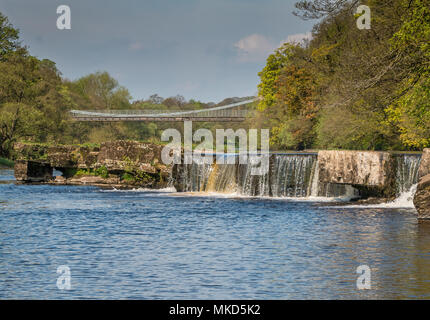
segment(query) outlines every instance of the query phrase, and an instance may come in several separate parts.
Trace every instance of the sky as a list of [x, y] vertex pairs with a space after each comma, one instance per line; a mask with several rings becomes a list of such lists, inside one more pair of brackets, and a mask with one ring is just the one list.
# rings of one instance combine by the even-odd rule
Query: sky
[[[107, 71], [129, 90], [134, 100], [147, 99], [152, 93], [167, 98], [181, 93], [185, 98], [209, 102], [218, 102], [228, 97], [250, 96], [257, 94], [258, 73], [264, 67], [267, 56], [283, 42], [309, 37], [313, 22], [304, 21], [293, 15], [295, 0], [65, 0], [0, 0], [0, 11], [8, 17], [13, 25], [19, 29], [22, 42], [28, 46], [31, 54], [41, 59], [47, 58], [54, 61], [65, 78], [73, 80], [97, 71]], [[57, 8], [61, 5], [69, 5], [71, 12], [71, 30], [57, 30]]]

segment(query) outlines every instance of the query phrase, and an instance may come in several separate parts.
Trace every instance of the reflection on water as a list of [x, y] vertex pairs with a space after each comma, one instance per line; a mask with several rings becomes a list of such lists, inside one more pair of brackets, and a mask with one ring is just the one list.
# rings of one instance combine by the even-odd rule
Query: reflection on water
[[[65, 298], [198, 299], [307, 299], [365, 299], [430, 298], [430, 223], [417, 223], [415, 211], [407, 209], [379, 208], [340, 208], [323, 206], [318, 203], [282, 200], [185, 196], [172, 196], [166, 192], [104, 192], [98, 188], [69, 186], [18, 185], [0, 184], [0, 298], [34, 298], [61, 299]], [[372, 290], [360, 291], [356, 289], [356, 267], [365, 264], [371, 267], [372, 273]], [[60, 291], [56, 286], [58, 265], [69, 265], [72, 275], [72, 291]], [[11, 173], [0, 172], [0, 177]]]

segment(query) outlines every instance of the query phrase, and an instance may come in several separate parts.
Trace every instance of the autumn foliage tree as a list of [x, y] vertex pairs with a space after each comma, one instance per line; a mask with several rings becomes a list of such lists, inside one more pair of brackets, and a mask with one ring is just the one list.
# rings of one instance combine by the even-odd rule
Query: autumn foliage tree
[[399, 149], [416, 150], [430, 146], [429, 81], [430, 0], [370, 0], [364, 3], [371, 8], [371, 30], [362, 30], [356, 27], [356, 7], [363, 2], [342, 0], [322, 0], [306, 1], [297, 2], [297, 15], [305, 19], [320, 19], [313, 29], [313, 39], [307, 44], [295, 45], [287, 44], [267, 58], [267, 64], [260, 74], [261, 81], [259, 88], [261, 117], [265, 118], [264, 125], [272, 127], [272, 147], [300, 149], [313, 147], [322, 148], [381, 150]]

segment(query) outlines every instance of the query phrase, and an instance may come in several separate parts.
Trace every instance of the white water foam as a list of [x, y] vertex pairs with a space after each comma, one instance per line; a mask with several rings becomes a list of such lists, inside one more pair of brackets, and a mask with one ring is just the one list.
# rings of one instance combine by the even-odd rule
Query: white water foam
[[100, 190], [100, 192], [138, 192], [157, 193], [175, 193], [178, 191], [173, 187], [169, 187], [167, 188], [157, 189], [143, 188], [123, 189], [117, 189], [115, 188], [107, 190], [105, 189]]
[[409, 190], [400, 194], [400, 196], [393, 201], [385, 203], [377, 204], [355, 205], [351, 205], [339, 207], [340, 208], [356, 208], [358, 207], [363, 208], [361, 207], [370, 208], [399, 208], [404, 209], [415, 208], [413, 203], [413, 199], [417, 189], [417, 184], [414, 184]]
[[245, 199], [268, 200], [278, 201], [301, 202], [347, 202], [351, 200], [351, 196], [333, 197], [321, 197], [313, 196], [305, 197], [271, 196], [255, 196], [247, 195], [235, 192], [234, 193], [212, 192], [207, 192], [205, 191], [201, 192], [197, 191], [189, 192], [177, 192], [175, 188], [156, 189], [138, 188], [137, 189], [125, 190], [119, 190], [115, 189], [109, 190], [101, 190], [101, 192], [136, 192], [144, 194], [159, 195], [159, 196], [188, 197], [216, 198], [233, 199]]

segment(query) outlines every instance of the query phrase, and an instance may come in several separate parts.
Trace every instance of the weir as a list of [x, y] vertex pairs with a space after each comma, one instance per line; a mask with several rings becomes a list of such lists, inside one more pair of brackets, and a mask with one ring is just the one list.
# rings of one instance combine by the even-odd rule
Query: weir
[[[428, 148], [421, 154], [405, 154], [389, 152], [340, 150], [321, 150], [317, 152], [272, 153], [264, 160], [264, 175], [254, 175], [258, 170], [250, 163], [239, 164], [241, 157], [237, 154], [207, 154], [203, 157], [195, 157], [192, 164], [164, 165], [161, 158], [163, 146], [132, 141], [108, 142], [94, 148], [74, 146], [45, 146], [17, 144], [13, 148], [18, 156], [15, 165], [15, 177], [19, 183], [88, 184], [110, 186], [117, 188], [144, 188], [161, 189], [174, 187], [177, 192], [200, 192], [233, 194], [246, 196], [288, 198], [313, 198], [317, 197], [351, 199], [356, 198], [366, 199], [370, 198], [392, 200], [409, 194], [408, 198], [415, 198], [417, 208], [428, 208], [426, 182], [430, 180], [430, 153]], [[52, 168], [62, 171], [63, 176], [53, 176]], [[82, 176], [82, 171], [89, 173]], [[418, 183], [419, 177], [423, 182]], [[250, 161], [256, 159], [251, 156]]]
[[[178, 165], [173, 169], [175, 186], [178, 191], [191, 192], [209, 192], [233, 194], [248, 196], [289, 197], [295, 198], [318, 197], [336, 198], [341, 197], [349, 199], [360, 197], [360, 191], [351, 184], [341, 183], [329, 183], [321, 182], [319, 176], [318, 153], [287, 153], [283, 154], [270, 154], [270, 172], [261, 176], [251, 175], [251, 164], [239, 164], [237, 160], [235, 164], [209, 164], [202, 162]], [[421, 155], [399, 154], [394, 156], [395, 161], [395, 187], [397, 197], [410, 190], [418, 181], [418, 172]], [[238, 159], [237, 155], [227, 155], [233, 157]]]

